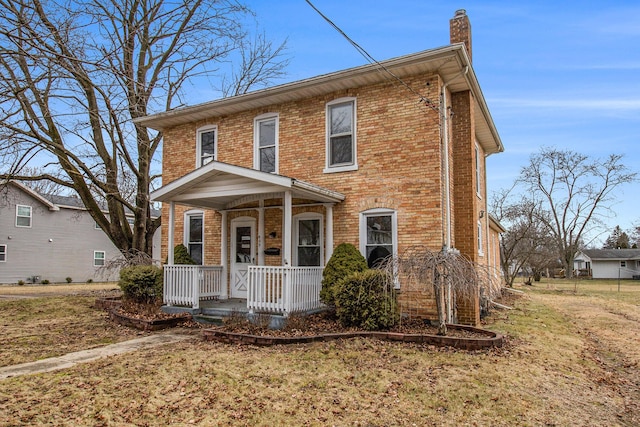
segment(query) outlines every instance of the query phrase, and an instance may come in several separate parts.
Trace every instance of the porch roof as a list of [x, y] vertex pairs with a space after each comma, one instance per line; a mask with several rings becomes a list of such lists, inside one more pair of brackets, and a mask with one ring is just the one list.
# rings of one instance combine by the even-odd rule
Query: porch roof
[[280, 197], [284, 191], [291, 191], [293, 197], [308, 199], [325, 203], [336, 203], [344, 200], [345, 196], [340, 193], [303, 181], [281, 175], [269, 173], [216, 161], [213, 161], [154, 191], [150, 194], [151, 200], [163, 202], [174, 202], [186, 205], [223, 210], [232, 208], [251, 199], [256, 196], [265, 196]]

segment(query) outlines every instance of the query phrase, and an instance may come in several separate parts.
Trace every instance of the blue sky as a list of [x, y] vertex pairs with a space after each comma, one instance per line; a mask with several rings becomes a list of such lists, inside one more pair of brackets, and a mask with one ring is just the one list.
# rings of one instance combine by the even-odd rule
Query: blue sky
[[[449, 41], [449, 21], [457, 9], [466, 9], [472, 26], [474, 68], [505, 148], [505, 152], [488, 158], [489, 191], [510, 186], [532, 153], [542, 145], [578, 151], [594, 157], [603, 157], [613, 153], [624, 154], [626, 166], [640, 172], [640, 64], [640, 1], [473, 1], [463, 2], [416, 0], [377, 1], [373, 0], [312, 0], [315, 5], [378, 61], [423, 50], [447, 45]], [[266, 1], [248, 0], [247, 4], [256, 12], [256, 20], [272, 40], [288, 39], [288, 50], [291, 60], [286, 81], [292, 81], [364, 64], [366, 60], [303, 0]], [[611, 227], [618, 224], [624, 229], [640, 221], [640, 197], [638, 184], [625, 186], [617, 194], [616, 216], [609, 219]]]

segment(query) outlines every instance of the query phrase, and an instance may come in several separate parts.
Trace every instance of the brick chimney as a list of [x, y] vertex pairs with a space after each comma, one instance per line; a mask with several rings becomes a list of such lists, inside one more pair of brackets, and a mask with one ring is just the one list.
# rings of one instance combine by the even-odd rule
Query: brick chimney
[[454, 16], [450, 21], [450, 44], [459, 43], [464, 43], [470, 60], [472, 60], [472, 50], [471, 27], [469, 19], [464, 9], [460, 9], [455, 12]]

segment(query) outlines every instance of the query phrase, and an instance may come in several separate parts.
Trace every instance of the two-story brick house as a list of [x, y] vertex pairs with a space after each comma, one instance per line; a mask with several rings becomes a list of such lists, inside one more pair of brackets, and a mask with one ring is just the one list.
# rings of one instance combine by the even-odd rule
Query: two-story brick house
[[[455, 248], [475, 262], [485, 263], [488, 231], [485, 157], [504, 150], [471, 64], [471, 29], [465, 11], [458, 11], [450, 23], [451, 45], [384, 61], [142, 118], [137, 123], [163, 132], [163, 187], [152, 193], [152, 199], [163, 202], [163, 250], [169, 261], [165, 269], [165, 303], [198, 306], [201, 298], [246, 298], [250, 309], [280, 312], [317, 307], [321, 272], [336, 245], [345, 241], [357, 245], [370, 264], [390, 254], [397, 254], [414, 245], [426, 245], [434, 250]], [[167, 249], [183, 242], [202, 267], [173, 266], [172, 252]], [[477, 325], [479, 318], [478, 301], [458, 302], [458, 321]], [[434, 306], [424, 301], [426, 315]]]

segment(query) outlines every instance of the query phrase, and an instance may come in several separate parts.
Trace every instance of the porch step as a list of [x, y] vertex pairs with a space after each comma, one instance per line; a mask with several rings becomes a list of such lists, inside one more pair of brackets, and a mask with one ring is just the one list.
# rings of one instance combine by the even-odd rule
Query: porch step
[[223, 323], [223, 317], [221, 316], [214, 316], [202, 314], [195, 314], [197, 315], [192, 315], [193, 320], [199, 323], [217, 325], [222, 325]]

